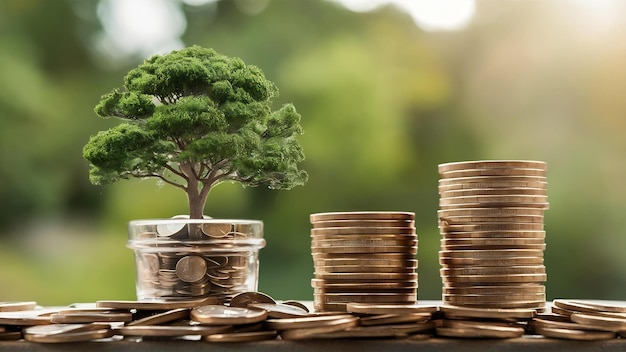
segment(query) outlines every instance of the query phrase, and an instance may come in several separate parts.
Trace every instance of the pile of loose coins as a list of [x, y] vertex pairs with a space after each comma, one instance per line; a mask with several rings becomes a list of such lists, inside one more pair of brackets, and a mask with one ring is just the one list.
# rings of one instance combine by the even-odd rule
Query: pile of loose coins
[[226, 300], [236, 294], [256, 288], [256, 281], [251, 282], [251, 278], [257, 279], [258, 257], [252, 245], [257, 244], [259, 249], [266, 242], [254, 232], [262, 231], [262, 222], [256, 222], [217, 220], [213, 223], [167, 223], [155, 225], [144, 225], [141, 232], [128, 245], [135, 250], [138, 294], [141, 298], [178, 299], [198, 298], [211, 296]]
[[414, 213], [404, 212], [333, 212], [311, 214], [311, 247], [315, 271], [311, 283], [314, 290], [314, 308], [319, 311], [345, 311], [347, 303], [415, 303], [417, 296], [417, 262], [415, 258], [418, 242], [414, 224]]
[[440, 272], [443, 283], [443, 303], [458, 306], [480, 308], [543, 308], [545, 304], [545, 290], [546, 272], [544, 264], [545, 234], [543, 221], [544, 211], [548, 209], [547, 194], [546, 163], [538, 161], [472, 161], [440, 164], [438, 170], [441, 177], [439, 181], [440, 207], [438, 214], [440, 232], [442, 236], [439, 258], [441, 266]]
[[599, 340], [612, 339], [617, 336], [626, 338], [626, 302], [587, 300], [573, 300], [557, 299], [552, 302], [551, 314], [541, 314], [536, 316], [531, 323], [532, 332], [546, 337], [577, 340]]
[[41, 343], [63, 343], [89, 341], [105, 342], [180, 339], [213, 343], [250, 342], [279, 339], [286, 340], [338, 339], [345, 338], [386, 338], [424, 340], [433, 337], [478, 339], [482, 338], [497, 339], [517, 338], [530, 335], [573, 340], [602, 340], [626, 337], [626, 302], [575, 300], [554, 300], [551, 313], [539, 313], [533, 308], [513, 308], [509, 309], [460, 307], [447, 305], [347, 303], [343, 312], [323, 312], [309, 311], [308, 304], [296, 301], [276, 302], [271, 296], [258, 292], [244, 292], [234, 296], [229, 305], [221, 304], [213, 297], [193, 300], [165, 301], [103, 301], [71, 305], [67, 307], [40, 307], [34, 302], [0, 302], [0, 341], [19, 340]]

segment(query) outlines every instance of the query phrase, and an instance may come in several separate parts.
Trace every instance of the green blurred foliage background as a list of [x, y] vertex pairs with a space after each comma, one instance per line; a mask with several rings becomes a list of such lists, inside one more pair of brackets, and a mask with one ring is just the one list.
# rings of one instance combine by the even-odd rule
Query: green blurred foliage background
[[[626, 3], [617, 1], [476, 1], [474, 14], [467, 27], [453, 31], [425, 31], [404, 11], [389, 5], [370, 12], [352, 12], [334, 2], [323, 0], [223, 0], [198, 6], [167, 0], [167, 23], [156, 23], [152, 37], [172, 46], [199, 44], [259, 66], [281, 91], [276, 105], [292, 101], [302, 115], [305, 134], [300, 139], [307, 158], [303, 166], [311, 176], [308, 185], [288, 191], [273, 191], [222, 184], [211, 193], [205, 212], [213, 217], [263, 219], [268, 246], [262, 250], [259, 289], [279, 299], [313, 299], [308, 214], [321, 211], [382, 210], [415, 211], [419, 242], [419, 299], [439, 299], [441, 291], [437, 253], [440, 239], [437, 228], [437, 164], [452, 161], [491, 159], [534, 159], [548, 162], [550, 210], [546, 213], [548, 298], [585, 298], [626, 299], [626, 189], [623, 178], [626, 173], [626, 40]], [[10, 0], [0, 2], [0, 289], [0, 300], [35, 300], [45, 305], [112, 299], [135, 299], [132, 251], [125, 247], [129, 219], [166, 217], [187, 212], [184, 193], [151, 180], [129, 180], [105, 188], [89, 185], [87, 164], [80, 153], [89, 136], [118, 122], [100, 119], [92, 112], [101, 95], [122, 84], [123, 75], [156, 50], [143, 40], [127, 47], [112, 46], [116, 37], [107, 37], [106, 19], [114, 0]], [[138, 27], [149, 13], [141, 9], [127, 15]], [[133, 32], [117, 36], [133, 40]]]

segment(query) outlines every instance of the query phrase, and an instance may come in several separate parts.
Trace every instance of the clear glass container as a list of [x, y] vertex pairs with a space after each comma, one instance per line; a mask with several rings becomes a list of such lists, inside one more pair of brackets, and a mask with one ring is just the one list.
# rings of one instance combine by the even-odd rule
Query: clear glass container
[[199, 298], [211, 296], [218, 297], [225, 302], [238, 293], [249, 291], [257, 291], [259, 267], [258, 251], [265, 246], [262, 221], [250, 220], [172, 218], [172, 219], [137, 220], [129, 222], [129, 240], [126, 246], [134, 251], [136, 267], [136, 291], [138, 300], [169, 300]]

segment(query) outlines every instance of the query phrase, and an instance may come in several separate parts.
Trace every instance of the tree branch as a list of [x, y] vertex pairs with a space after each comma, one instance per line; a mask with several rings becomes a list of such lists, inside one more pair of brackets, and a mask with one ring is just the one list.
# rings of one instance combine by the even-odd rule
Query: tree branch
[[138, 174], [133, 174], [135, 173], [131, 174], [135, 177], [141, 178], [152, 177], [157, 178], [161, 180], [166, 183], [181, 189], [187, 192], [187, 188], [183, 185], [175, 182], [167, 178], [162, 175], [156, 173]]
[[171, 166], [172, 165], [166, 164], [165, 163], [164, 167], [171, 172], [180, 177], [186, 180], [187, 178], [187, 176], [185, 174]]
[[207, 176], [202, 179], [205, 180], [209, 183], [212, 184], [218, 179], [227, 173], [222, 173], [221, 175], [217, 175], [217, 172], [228, 165], [229, 161], [228, 159], [223, 159], [218, 162], [214, 164], [213, 168], [210, 171]]

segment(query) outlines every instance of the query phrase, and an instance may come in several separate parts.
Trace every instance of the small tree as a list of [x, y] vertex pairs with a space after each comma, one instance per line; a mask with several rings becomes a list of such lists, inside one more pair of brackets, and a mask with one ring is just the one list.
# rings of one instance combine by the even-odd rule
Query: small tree
[[83, 149], [83, 155], [91, 163], [90, 180], [97, 185], [110, 184], [120, 179], [137, 178], [155, 178], [186, 191], [191, 219], [201, 219], [209, 190], [220, 182], [235, 181], [245, 186], [267, 185], [271, 189], [288, 189], [306, 183], [308, 176], [305, 171], [298, 169], [297, 164], [304, 160], [304, 154], [296, 139], [302, 132], [299, 115], [292, 104], [287, 104], [275, 111], [271, 111], [271, 104], [278, 91], [258, 67], [247, 65], [240, 59], [227, 57], [209, 49], [194, 46], [164, 55], [156, 55], [125, 75], [123, 89], [116, 89], [102, 97], [94, 112], [101, 117], [116, 117], [127, 121], [91, 137]]

